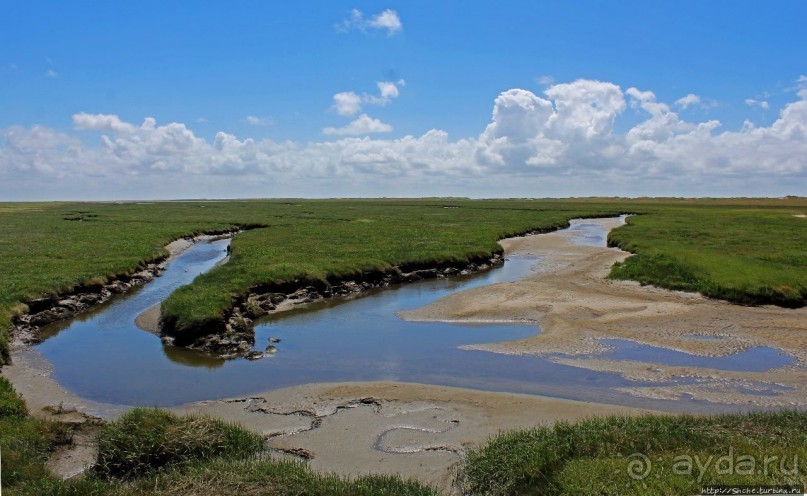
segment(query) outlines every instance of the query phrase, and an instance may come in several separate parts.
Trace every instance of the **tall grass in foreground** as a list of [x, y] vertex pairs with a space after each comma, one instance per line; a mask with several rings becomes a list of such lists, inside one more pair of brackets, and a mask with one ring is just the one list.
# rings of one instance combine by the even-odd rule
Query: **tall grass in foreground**
[[0, 377], [0, 451], [2, 455], [2, 483], [5, 494], [13, 494], [14, 489], [24, 487], [32, 481], [41, 480], [49, 477], [44, 464], [55, 445], [67, 443], [69, 439], [68, 427], [62, 424], [36, 419], [29, 417], [25, 403], [5, 378]]
[[573, 424], [561, 422], [554, 426], [502, 433], [485, 445], [469, 452], [464, 469], [466, 491], [471, 494], [500, 495], [672, 495], [699, 494], [702, 486], [715, 484], [740, 485], [807, 484], [807, 412], [778, 412], [704, 417], [656, 415], [596, 418]]
[[119, 419], [104, 426], [97, 437], [98, 455], [94, 471], [103, 478], [129, 479], [148, 474], [156, 470], [186, 465], [192, 462], [207, 461], [217, 458], [247, 458], [262, 450], [263, 438], [236, 425], [208, 417], [190, 416], [179, 417], [164, 410], [143, 408], [137, 408], [128, 412]]

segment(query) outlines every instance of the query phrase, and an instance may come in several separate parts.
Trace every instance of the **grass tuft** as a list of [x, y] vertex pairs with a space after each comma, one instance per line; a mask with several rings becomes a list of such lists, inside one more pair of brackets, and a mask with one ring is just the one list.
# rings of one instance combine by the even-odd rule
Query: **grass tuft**
[[136, 408], [103, 427], [97, 438], [98, 454], [94, 471], [103, 478], [129, 479], [158, 470], [221, 457], [228, 458], [242, 458], [257, 454], [263, 447], [263, 438], [240, 427], [217, 419], [195, 416], [180, 417], [160, 409]]

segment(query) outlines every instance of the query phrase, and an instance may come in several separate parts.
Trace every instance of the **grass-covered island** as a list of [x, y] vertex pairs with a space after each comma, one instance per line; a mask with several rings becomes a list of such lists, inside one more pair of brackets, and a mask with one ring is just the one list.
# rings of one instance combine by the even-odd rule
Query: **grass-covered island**
[[[496, 240], [523, 233], [563, 228], [571, 218], [632, 214], [627, 225], [611, 233], [609, 243], [636, 254], [612, 269], [611, 276], [667, 288], [687, 290], [741, 304], [801, 307], [807, 302], [807, 199], [700, 199], [465, 200], [461, 199], [187, 201], [151, 203], [0, 203], [0, 352], [7, 363], [12, 329], [21, 314], [58, 308], [60, 299], [75, 292], [93, 293], [115, 282], [125, 283], [167, 255], [164, 246], [175, 239], [202, 233], [241, 232], [233, 238], [231, 259], [171, 295], [162, 305], [163, 326], [180, 344], [224, 330], [232, 311], [253, 293], [287, 291], [310, 286], [323, 293], [344, 281], [402, 280], [401, 274], [482, 261], [502, 251]], [[807, 413], [781, 412], [707, 417], [673, 416], [613, 417], [502, 434], [471, 451], [461, 469], [462, 486], [471, 494], [686, 494], [706, 484], [805, 483]], [[96, 465], [81, 478], [64, 482], [49, 474], [44, 464], [50, 453], [72, 442], [73, 426], [32, 416], [6, 379], [0, 377], [0, 440], [3, 490], [11, 494], [434, 494], [434, 489], [396, 477], [374, 476], [354, 479], [313, 473], [299, 462], [277, 461], [267, 455], [261, 438], [232, 425], [206, 417], [180, 418], [162, 411], [137, 409], [98, 429]], [[730, 471], [718, 470], [717, 462], [723, 456], [733, 463]], [[711, 460], [709, 468], [700, 470], [695, 460]], [[635, 462], [651, 461], [647, 473]], [[688, 472], [681, 456], [693, 462]]]

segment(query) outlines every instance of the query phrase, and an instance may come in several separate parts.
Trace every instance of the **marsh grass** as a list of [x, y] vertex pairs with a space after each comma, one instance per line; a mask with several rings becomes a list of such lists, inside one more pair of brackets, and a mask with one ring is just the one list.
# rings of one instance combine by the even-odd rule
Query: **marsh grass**
[[[591, 419], [572, 424], [562, 422], [555, 425], [499, 434], [484, 445], [469, 452], [464, 466], [465, 488], [470, 494], [503, 495], [508, 494], [533, 495], [635, 495], [655, 494], [664, 495], [698, 494], [702, 486], [708, 484], [750, 485], [769, 484], [804, 484], [807, 480], [807, 413], [785, 411], [776, 413], [758, 413], [704, 417], [684, 415], [649, 415], [637, 417], [616, 416]], [[748, 467], [726, 473], [725, 466], [714, 465], [717, 459], [727, 455], [734, 463], [743, 456], [753, 457], [757, 464], [753, 474], [744, 473]], [[646, 456], [651, 465], [642, 465], [637, 475], [650, 467], [646, 477], [636, 478], [629, 476], [630, 462], [641, 461], [639, 454]], [[699, 470], [695, 462], [690, 472], [681, 463], [681, 456], [697, 457], [705, 469]], [[777, 456], [777, 462], [764, 466], [765, 457]], [[794, 474], [794, 460], [801, 464]]]
[[775, 208], [769, 203], [751, 204], [738, 208], [707, 206], [700, 208], [668, 207], [658, 212], [628, 218], [628, 224], [610, 233], [609, 244], [637, 254], [613, 267], [610, 277], [617, 279], [628, 279], [669, 289], [699, 292], [706, 296], [748, 305], [771, 304], [787, 307], [802, 307], [807, 300], [807, 222], [792, 215], [793, 210]]

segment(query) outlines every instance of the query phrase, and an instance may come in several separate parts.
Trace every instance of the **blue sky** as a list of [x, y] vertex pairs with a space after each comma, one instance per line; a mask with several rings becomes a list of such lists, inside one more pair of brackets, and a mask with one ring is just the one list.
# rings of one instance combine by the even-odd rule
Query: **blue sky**
[[[678, 195], [756, 195], [807, 194], [805, 150], [807, 66], [807, 2], [724, 1], [635, 2], [631, 1], [377, 2], [25, 2], [2, 2], [0, 34], [0, 200], [151, 198], [182, 196], [355, 196], [468, 195], [473, 196]], [[163, 186], [182, 177], [180, 189]], [[37, 185], [24, 192], [11, 183]], [[603, 114], [587, 115], [587, 108], [603, 109]], [[755, 168], [748, 154], [760, 153]], [[338, 106], [337, 93], [351, 105]]]

